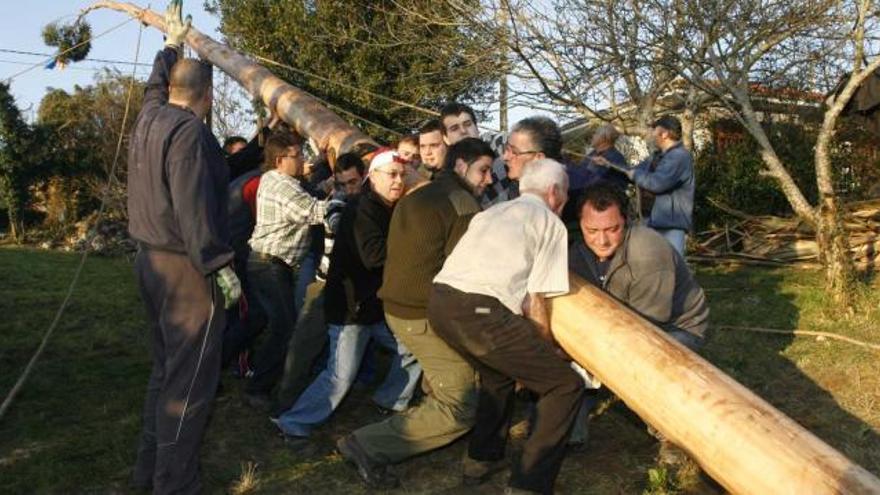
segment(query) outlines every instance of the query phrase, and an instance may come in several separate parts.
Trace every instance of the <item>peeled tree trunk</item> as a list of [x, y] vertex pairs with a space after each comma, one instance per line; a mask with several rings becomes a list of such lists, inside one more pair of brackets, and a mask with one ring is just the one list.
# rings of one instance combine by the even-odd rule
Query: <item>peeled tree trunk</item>
[[[377, 145], [371, 138], [326, 108], [316, 99], [274, 75], [266, 68], [204, 34], [193, 27], [188, 32], [186, 43], [204, 59], [222, 70], [240, 84], [253, 96], [262, 100], [268, 108], [302, 135], [315, 140], [321, 150], [326, 150], [331, 164], [335, 163], [335, 158], [340, 154], [350, 151], [359, 144]], [[82, 15], [96, 9], [105, 8], [123, 12], [161, 31], [165, 32], [164, 17], [155, 12], [127, 2], [98, 1], [84, 11]]]
[[555, 338], [567, 353], [599, 379], [647, 422], [689, 453], [705, 471], [732, 493], [753, 495], [762, 494], [880, 494], [880, 480], [783, 414], [768, 403], [604, 292], [571, 274], [571, 293], [551, 300], [551, 324]]

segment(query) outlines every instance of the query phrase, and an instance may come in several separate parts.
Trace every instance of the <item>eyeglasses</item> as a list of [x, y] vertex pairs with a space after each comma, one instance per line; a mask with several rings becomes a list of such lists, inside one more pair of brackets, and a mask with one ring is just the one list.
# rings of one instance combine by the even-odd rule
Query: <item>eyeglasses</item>
[[519, 156], [527, 154], [533, 154], [541, 152], [540, 150], [519, 151], [514, 148], [509, 144], [505, 144], [504, 151], [518, 157]]

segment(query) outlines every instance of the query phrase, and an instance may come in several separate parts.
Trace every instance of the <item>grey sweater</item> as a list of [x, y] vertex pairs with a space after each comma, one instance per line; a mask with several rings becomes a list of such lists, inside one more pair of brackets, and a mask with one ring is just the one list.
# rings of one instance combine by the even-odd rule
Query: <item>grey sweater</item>
[[574, 243], [569, 250], [569, 268], [575, 273], [613, 296], [666, 331], [684, 330], [702, 339], [708, 324], [709, 308], [703, 291], [688, 268], [684, 260], [663, 237], [650, 228], [636, 226], [628, 228], [623, 242], [613, 256], [607, 270], [604, 283], [600, 282], [597, 265], [598, 260], [591, 250], [581, 241]]

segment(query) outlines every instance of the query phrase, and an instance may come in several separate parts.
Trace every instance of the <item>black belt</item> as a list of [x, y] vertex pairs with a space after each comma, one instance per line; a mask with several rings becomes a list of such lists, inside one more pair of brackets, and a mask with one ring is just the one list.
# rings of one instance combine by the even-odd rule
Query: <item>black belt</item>
[[299, 263], [292, 265], [288, 263], [279, 257], [255, 251], [251, 251], [251, 255], [262, 261], [272, 262], [275, 263], [280, 264], [292, 270], [297, 270], [299, 267]]

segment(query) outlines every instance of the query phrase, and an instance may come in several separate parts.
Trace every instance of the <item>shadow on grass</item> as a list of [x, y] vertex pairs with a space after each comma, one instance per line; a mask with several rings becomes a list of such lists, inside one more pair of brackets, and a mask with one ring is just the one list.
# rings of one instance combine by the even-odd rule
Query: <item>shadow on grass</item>
[[836, 314], [825, 305], [819, 273], [794, 270], [726, 268], [705, 270], [700, 278], [709, 298], [712, 310], [710, 332], [703, 354], [707, 359], [827, 443], [876, 475], [880, 473], [880, 437], [876, 428], [851, 412], [840, 403], [841, 398], [845, 399], [852, 388], [845, 376], [819, 383], [803, 370], [842, 370], [850, 366], [863, 366], [875, 374], [876, 354], [846, 344], [824, 343], [791, 335], [761, 334], [738, 330], [723, 330], [712, 327], [719, 325], [746, 326], [785, 329], [811, 328], [820, 323], [821, 315], [831, 313], [828, 330], [847, 333], [843, 313]]

